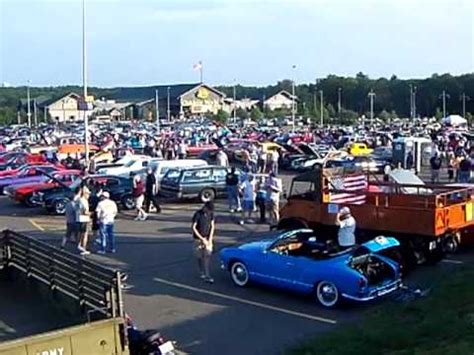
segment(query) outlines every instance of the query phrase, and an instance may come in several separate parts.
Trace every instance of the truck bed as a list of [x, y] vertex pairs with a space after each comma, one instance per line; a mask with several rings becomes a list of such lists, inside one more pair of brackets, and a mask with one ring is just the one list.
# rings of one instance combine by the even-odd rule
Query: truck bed
[[28, 289], [14, 282], [0, 281], [0, 343], [6, 341], [37, 334], [61, 328], [70, 324], [52, 308], [45, 306], [45, 301], [38, 297], [35, 297], [33, 292], [29, 293]]

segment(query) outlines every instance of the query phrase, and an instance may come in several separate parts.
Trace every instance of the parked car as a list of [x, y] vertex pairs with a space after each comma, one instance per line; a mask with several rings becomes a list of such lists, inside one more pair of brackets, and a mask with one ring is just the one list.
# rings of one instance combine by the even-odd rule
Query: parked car
[[158, 180], [160, 182], [167, 172], [172, 169], [184, 169], [196, 167], [204, 167], [209, 164], [204, 160], [198, 159], [179, 159], [177, 160], [155, 160], [150, 163], [150, 167], [152, 168], [156, 175]]
[[298, 229], [289, 232], [281, 231], [270, 234], [269, 238], [261, 241], [244, 244], [238, 247], [223, 248], [220, 253], [222, 269], [230, 273], [231, 280], [236, 286], [243, 287], [253, 282], [286, 289], [300, 293], [314, 294], [315, 300], [324, 307], [335, 307], [342, 299], [364, 302], [372, 300], [396, 291], [401, 285], [401, 275], [399, 263], [381, 254], [386, 250], [399, 247], [399, 243], [395, 238], [378, 237], [366, 243], [342, 251], [332, 250], [327, 243], [319, 241], [313, 230], [305, 229]]
[[130, 160], [126, 163], [120, 166], [101, 168], [97, 170], [98, 174], [111, 175], [125, 177], [127, 178], [130, 177], [130, 173], [144, 174], [152, 159], [151, 157], [145, 156], [140, 156]]
[[52, 174], [45, 174], [47, 180], [42, 183], [33, 183], [17, 185], [11, 185], [5, 189], [5, 194], [15, 201], [30, 207], [36, 206], [36, 205], [33, 199], [34, 193], [56, 187], [61, 184], [69, 185], [79, 177], [82, 172], [78, 170], [64, 170], [55, 172]]
[[211, 201], [218, 197], [226, 194], [226, 181], [227, 170], [225, 167], [213, 166], [204, 166], [202, 167], [197, 167], [181, 169], [170, 169], [165, 175], [161, 181], [160, 195], [164, 197], [177, 199], [186, 198], [198, 198], [203, 202]]
[[19, 185], [27, 183], [40, 183], [45, 181], [49, 179], [44, 173], [50, 173], [56, 171], [62, 170], [62, 167], [54, 165], [34, 165], [32, 166], [28, 166], [18, 171], [15, 175], [0, 177], [0, 193], [4, 194], [5, 190], [8, 186], [15, 185]]
[[101, 189], [109, 192], [112, 200], [113, 200], [121, 207], [127, 209], [131, 209], [135, 208], [135, 201], [132, 194], [132, 179], [107, 175], [93, 175], [84, 179], [78, 178], [69, 186], [65, 184], [61, 183], [60, 186], [53, 187], [49, 189], [34, 193], [32, 198], [34, 203], [45, 207], [48, 212], [56, 214], [64, 214], [67, 203], [71, 200], [74, 194], [74, 190], [84, 182], [92, 191], [95, 187], [99, 185], [103, 188]]

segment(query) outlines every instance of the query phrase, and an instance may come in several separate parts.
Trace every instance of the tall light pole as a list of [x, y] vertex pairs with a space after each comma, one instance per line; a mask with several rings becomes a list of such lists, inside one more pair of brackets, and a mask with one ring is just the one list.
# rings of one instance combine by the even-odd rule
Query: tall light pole
[[83, 109], [84, 129], [84, 135], [85, 157], [85, 164], [88, 168], [89, 160], [89, 148], [88, 125], [88, 119], [87, 114], [88, 106], [87, 99], [88, 95], [87, 84], [87, 60], [86, 25], [86, 0], [83, 0], [82, 3], [83, 7], [82, 20], [82, 55], [83, 87], [83, 91], [84, 105]]
[[374, 98], [376, 95], [373, 91], [373, 89], [372, 88], [368, 95], [370, 100], [370, 123], [371, 127], [373, 125], [374, 113]]
[[413, 105], [413, 115], [415, 119], [417, 115], [416, 99], [416, 96], [417, 88], [418, 87], [414, 86], [412, 94], [413, 96], [413, 101], [412, 99]]
[[233, 93], [233, 120], [234, 126], [236, 123], [236, 82], [234, 78]]
[[157, 131], [159, 135], [160, 133], [160, 127], [159, 110], [159, 92], [157, 88], [155, 91], [155, 99], [156, 119]]
[[[295, 76], [293, 72], [292, 88], [292, 130], [294, 133], [295, 129], [295, 114], [296, 116], [295, 107]], [[293, 65], [292, 67], [293, 71], [296, 69], [296, 65]]]
[[33, 114], [35, 127], [39, 126], [38, 125], [37, 114], [37, 104], [36, 99], [33, 99]]
[[462, 108], [463, 118], [466, 118], [466, 101], [470, 101], [472, 99], [464, 93], [462, 93], [461, 98], [462, 104]]
[[412, 84], [409, 84], [410, 92], [410, 119], [413, 119], [414, 118], [413, 111], [413, 88]]
[[320, 123], [321, 127], [323, 127], [324, 121], [324, 111], [323, 106], [324, 108], [323, 99], [323, 90], [319, 90], [320, 98]]
[[168, 85], [167, 90], [167, 117], [169, 123], [171, 121], [170, 108], [170, 88]]
[[30, 92], [30, 80], [28, 80], [27, 83], [27, 117], [28, 127], [31, 127], [31, 117]]
[[342, 107], [342, 89], [340, 86], [338, 89], [338, 114], [340, 115]]
[[446, 113], [447, 115], [446, 108], [446, 99], [450, 97], [450, 95], [445, 92], [447, 91], [443, 90], [442, 94], [438, 97], [442, 99], [443, 109], [443, 118], [446, 118]]

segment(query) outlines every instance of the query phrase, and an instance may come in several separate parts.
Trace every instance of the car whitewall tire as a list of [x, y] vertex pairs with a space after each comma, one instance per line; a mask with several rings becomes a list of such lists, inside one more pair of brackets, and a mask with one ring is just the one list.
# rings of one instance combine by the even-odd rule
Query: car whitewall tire
[[231, 278], [234, 284], [240, 287], [244, 287], [248, 284], [249, 280], [249, 274], [246, 265], [239, 261], [232, 263], [230, 270]]
[[326, 281], [322, 281], [317, 284], [316, 290], [316, 296], [319, 303], [323, 306], [329, 308], [334, 307], [339, 301], [339, 292], [336, 286], [332, 282]]

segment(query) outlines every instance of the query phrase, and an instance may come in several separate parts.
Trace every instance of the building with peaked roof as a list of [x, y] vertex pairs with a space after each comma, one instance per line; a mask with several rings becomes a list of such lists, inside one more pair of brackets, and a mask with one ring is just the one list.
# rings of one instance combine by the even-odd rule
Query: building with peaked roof
[[292, 94], [285, 90], [281, 90], [281, 91], [270, 97], [263, 102], [263, 106], [268, 108], [268, 109], [272, 110], [291, 109], [293, 102], [297, 102], [298, 100], [297, 96], [292, 97], [294, 96]]
[[225, 94], [205, 84], [180, 84], [176, 85], [164, 85], [147, 87], [131, 88], [125, 88], [112, 95], [113, 98], [118, 99], [137, 100], [134, 105], [135, 106], [134, 115], [139, 118], [143, 118], [149, 120], [156, 116], [155, 97], [155, 90], [158, 91], [159, 110], [160, 118], [168, 118], [172, 119], [210, 114], [216, 114], [219, 110], [224, 108], [224, 104]]

